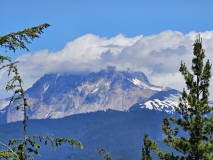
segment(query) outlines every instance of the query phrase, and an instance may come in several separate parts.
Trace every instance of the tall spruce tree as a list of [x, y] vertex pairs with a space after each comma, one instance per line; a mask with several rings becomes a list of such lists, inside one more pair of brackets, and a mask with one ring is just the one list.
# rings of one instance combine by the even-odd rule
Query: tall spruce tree
[[[202, 40], [199, 34], [195, 41], [193, 51], [194, 56], [192, 60], [192, 73], [189, 72], [184, 62], [182, 62], [179, 70], [183, 76], [185, 80], [188, 92], [184, 87], [182, 95], [179, 99], [179, 105], [175, 107], [176, 112], [180, 114], [180, 118], [168, 117], [164, 118], [162, 128], [166, 136], [163, 141], [169, 146], [176, 150], [180, 154], [176, 155], [169, 152], [162, 152], [158, 146], [157, 143], [150, 140], [147, 135], [145, 135], [144, 142], [144, 147], [142, 148], [143, 158], [141, 159], [146, 160], [151, 159], [149, 153], [150, 152], [144, 152], [149, 149], [156, 153], [160, 159], [169, 160], [199, 160], [203, 159], [208, 160], [213, 160], [213, 116], [210, 117], [210, 112], [213, 112], [213, 107], [209, 106], [208, 100], [209, 92], [208, 88], [211, 75], [211, 65], [208, 59], [204, 66], [205, 51], [202, 47]], [[187, 133], [188, 136], [184, 137], [180, 137], [178, 133], [180, 129]], [[171, 124], [175, 126], [172, 130]]]

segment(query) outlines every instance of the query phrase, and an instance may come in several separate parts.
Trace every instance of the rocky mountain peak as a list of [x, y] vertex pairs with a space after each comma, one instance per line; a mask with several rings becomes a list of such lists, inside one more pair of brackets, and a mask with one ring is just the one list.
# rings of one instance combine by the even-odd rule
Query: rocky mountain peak
[[[144, 73], [140, 72], [122, 71], [117, 71], [115, 67], [110, 66], [105, 70], [101, 70], [98, 72], [93, 72], [86, 75], [58, 74], [60, 73], [52, 74], [47, 74], [42, 77], [30, 88], [26, 92], [26, 96], [28, 97], [28, 101], [31, 106], [30, 117], [34, 119], [49, 118], [59, 118], [70, 115], [88, 112], [94, 112], [100, 110], [106, 110], [111, 109], [121, 111], [125, 111], [135, 104], [139, 103], [141, 104], [147, 101], [156, 94], [160, 94], [163, 90], [165, 93], [171, 90], [171, 89], [153, 85], [154, 84], [150, 84], [147, 78]], [[3, 108], [0, 113], [7, 115], [7, 122], [16, 121], [22, 119], [22, 113], [18, 114], [14, 107], [12, 105], [5, 108], [1, 107]]]

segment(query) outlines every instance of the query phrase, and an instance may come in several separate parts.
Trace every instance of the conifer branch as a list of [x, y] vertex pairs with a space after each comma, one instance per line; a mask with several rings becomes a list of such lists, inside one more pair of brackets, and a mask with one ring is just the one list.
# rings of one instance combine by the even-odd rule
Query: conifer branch
[[[3, 143], [1, 141], [0, 144], [5, 147], [11, 152], [19, 159], [17, 160], [20, 160], [18, 155], [9, 147]], [[4, 158], [6, 158], [5, 156]]]
[[112, 160], [112, 159], [109, 153], [106, 152], [102, 147], [98, 147], [97, 149], [98, 153], [100, 156], [105, 156], [103, 157], [107, 160]]
[[34, 38], [39, 38], [39, 35], [43, 33], [43, 29], [48, 28], [50, 25], [46, 23], [43, 24], [35, 27], [33, 27], [16, 32], [15, 33], [13, 32], [9, 34], [3, 35], [5, 36], [0, 36], [0, 46], [6, 48], [15, 52], [17, 48], [23, 49], [28, 51], [29, 53], [29, 49], [26, 46], [26, 44], [30, 44], [32, 40], [36, 39]]

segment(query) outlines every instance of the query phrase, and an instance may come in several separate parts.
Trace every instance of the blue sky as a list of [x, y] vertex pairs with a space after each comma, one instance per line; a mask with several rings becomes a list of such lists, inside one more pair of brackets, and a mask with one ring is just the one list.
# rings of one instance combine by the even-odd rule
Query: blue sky
[[[212, 16], [212, 12], [213, 1], [208, 0], [204, 2], [200, 0], [194, 1], [190, 0], [186, 1], [170, 1], [166, 0], [158, 1], [132, 0], [88, 0], [90, 1], [82, 0], [53, 0], [51, 1], [45, 0], [41, 2], [37, 1], [26, 1], [28, 0], [15, 1], [1, 0], [0, 19], [1, 24], [0, 35], [2, 35], [44, 23], [50, 23], [52, 26], [46, 30], [41, 39], [35, 41], [29, 47], [32, 52], [39, 50], [48, 48], [51, 51], [57, 51], [63, 48], [67, 42], [86, 34], [91, 33], [103, 37], [107, 37], [109, 38], [121, 33], [129, 37], [140, 35], [146, 35], [157, 34], [163, 31], [168, 30], [180, 31], [185, 34], [191, 31], [198, 31], [200, 32], [208, 30], [212, 30], [213, 25]], [[12, 57], [16, 57], [25, 52], [23, 51], [18, 51], [17, 54], [11, 54]]]
[[[40, 39], [34, 40], [32, 44], [28, 46], [31, 53], [18, 49], [16, 53], [10, 52], [5, 53], [4, 49], [0, 49], [1, 54], [11, 56], [13, 60], [20, 60], [19, 67], [20, 73], [25, 82], [25, 88], [31, 87], [33, 83], [46, 73], [58, 72], [81, 73], [81, 74], [106, 68], [109, 65], [113, 65], [119, 70], [124, 70], [129, 68], [133, 71], [143, 71], [147, 76], [151, 83], [162, 86], [168, 86], [180, 90], [185, 86], [183, 79], [178, 70], [181, 59], [190, 67], [192, 55], [192, 46], [197, 34], [201, 34], [207, 57], [213, 62], [213, 44], [213, 21], [212, 21], [213, 9], [212, 11], [213, 1], [207, 0], [205, 2], [200, 0], [174, 1], [163, 0], [159, 1], [137, 0], [83, 0], [57, 0], [31, 1], [23, 0], [19, 1], [15, 0], [0, 0], [0, 36], [8, 33], [17, 31], [45, 23], [49, 23], [52, 26], [45, 30]], [[6, 72], [0, 72], [0, 98], [7, 96], [3, 91], [6, 81]]]

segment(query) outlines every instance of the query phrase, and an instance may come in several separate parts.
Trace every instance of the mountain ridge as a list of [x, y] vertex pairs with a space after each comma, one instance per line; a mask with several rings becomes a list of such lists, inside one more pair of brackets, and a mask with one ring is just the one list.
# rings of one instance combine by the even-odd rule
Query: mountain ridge
[[[166, 95], [167, 99], [171, 95], [179, 96], [180, 92], [176, 90], [166, 87], [155, 86], [149, 82], [147, 77], [143, 72], [117, 71], [115, 67], [110, 66], [105, 70], [101, 70], [98, 72], [93, 72], [86, 75], [73, 75], [65, 73], [64, 74], [54, 73], [44, 75], [30, 88], [26, 90], [25, 94], [31, 109], [28, 113], [31, 119], [60, 118], [75, 114], [91, 112], [95, 112], [101, 110], [114, 109], [112, 110], [124, 111], [129, 110], [131, 106], [133, 106], [138, 103], [143, 104], [142, 107], [151, 109], [150, 107], [151, 102], [155, 106], [158, 104], [150, 101], [151, 100], [155, 98], [161, 101]], [[7, 123], [19, 120], [22, 120], [22, 112], [15, 109], [15, 104], [6, 107], [0, 110], [0, 117], [7, 118], [1, 122], [6, 121]], [[172, 112], [172, 109], [164, 110], [164, 106], [168, 108], [174, 102], [166, 100], [168, 101], [161, 103], [161, 110]], [[5, 98], [3, 103], [7, 104]], [[158, 110], [158, 107], [153, 108]]]

